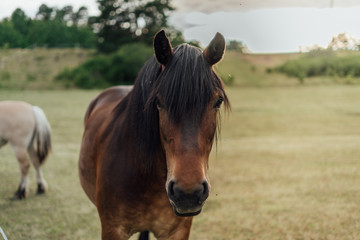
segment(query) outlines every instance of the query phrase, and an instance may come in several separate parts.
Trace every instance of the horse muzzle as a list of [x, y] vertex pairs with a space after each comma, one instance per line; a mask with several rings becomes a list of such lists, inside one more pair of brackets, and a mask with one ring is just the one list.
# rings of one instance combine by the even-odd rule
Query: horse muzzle
[[168, 185], [167, 193], [171, 204], [176, 215], [185, 217], [198, 215], [201, 211], [204, 204], [209, 195], [209, 184], [205, 181], [197, 186], [191, 190], [186, 191], [179, 186], [175, 181], [171, 180]]

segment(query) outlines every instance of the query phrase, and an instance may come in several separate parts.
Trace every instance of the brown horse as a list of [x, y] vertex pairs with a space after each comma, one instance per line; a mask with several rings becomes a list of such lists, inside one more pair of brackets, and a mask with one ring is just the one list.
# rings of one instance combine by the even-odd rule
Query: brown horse
[[90, 103], [85, 118], [85, 129], [80, 153], [79, 172], [82, 186], [87, 195], [96, 206], [100, 217], [102, 229], [102, 239], [127, 239], [136, 232], [141, 232], [140, 239], [148, 239], [149, 230], [159, 239], [188, 239], [192, 222], [192, 217], [200, 213], [210, 190], [208, 174], [208, 158], [217, 132], [219, 109], [222, 103], [229, 108], [229, 102], [224, 90], [222, 81], [211, 67], [222, 59], [225, 48], [225, 40], [219, 32], [203, 52], [198, 48], [184, 44], [173, 49], [164, 32], [160, 31], [154, 38], [155, 55], [146, 62], [139, 74], [133, 87], [115, 87], [105, 90]]
[[9, 142], [13, 149], [20, 166], [21, 172], [21, 180], [17, 191], [16, 191], [13, 199], [22, 199], [26, 197], [28, 193], [28, 174], [30, 166], [28, 158], [29, 156], [35, 168], [37, 177], [37, 186], [38, 184], [37, 194], [43, 194], [47, 189], [47, 184], [42, 174], [41, 167], [51, 149], [51, 132], [50, 125], [44, 113], [40, 108], [21, 101], [0, 101], [0, 148], [8, 142]]

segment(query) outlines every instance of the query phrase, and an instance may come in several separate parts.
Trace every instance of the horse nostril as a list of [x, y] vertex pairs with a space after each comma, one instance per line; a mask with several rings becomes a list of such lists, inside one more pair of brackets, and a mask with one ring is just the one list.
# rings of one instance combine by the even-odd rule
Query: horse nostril
[[168, 194], [170, 198], [173, 198], [175, 195], [174, 187], [175, 183], [172, 179], [169, 183], [168, 188]]
[[203, 185], [204, 193], [209, 191], [208, 183], [205, 181], [201, 184]]
[[203, 202], [208, 198], [209, 194], [209, 186], [207, 182], [208, 181], [204, 181], [202, 184], [202, 193], [199, 199], [199, 203], [202, 203]]

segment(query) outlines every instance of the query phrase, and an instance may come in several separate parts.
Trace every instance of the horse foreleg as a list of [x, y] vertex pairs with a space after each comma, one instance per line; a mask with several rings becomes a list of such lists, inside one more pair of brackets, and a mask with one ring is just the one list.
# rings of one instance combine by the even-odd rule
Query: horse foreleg
[[13, 198], [14, 200], [26, 198], [26, 197], [28, 193], [28, 181], [29, 183], [28, 174], [30, 166], [27, 153], [26, 148], [18, 147], [13, 147], [17, 160], [18, 160], [21, 172], [21, 178], [20, 183], [18, 189], [15, 193]]
[[29, 150], [29, 152], [30, 158], [36, 171], [37, 181], [37, 194], [42, 194], [46, 192], [48, 188], [47, 182], [45, 181], [41, 168], [41, 164], [37, 155], [34, 149], [31, 147]]

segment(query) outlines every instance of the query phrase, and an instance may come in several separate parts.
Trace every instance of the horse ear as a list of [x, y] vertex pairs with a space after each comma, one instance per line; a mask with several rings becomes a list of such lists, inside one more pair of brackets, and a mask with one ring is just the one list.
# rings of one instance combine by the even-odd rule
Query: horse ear
[[165, 32], [166, 31], [162, 30], [161, 31], [157, 33], [154, 39], [154, 49], [156, 57], [159, 63], [163, 64], [161, 65], [165, 65], [169, 62], [173, 55], [173, 50], [170, 42], [168, 38], [166, 37]]
[[205, 57], [205, 58], [210, 65], [213, 65], [219, 62], [223, 57], [225, 49], [225, 40], [222, 34], [218, 33], [217, 32], [214, 38], [213, 38], [203, 53]]

